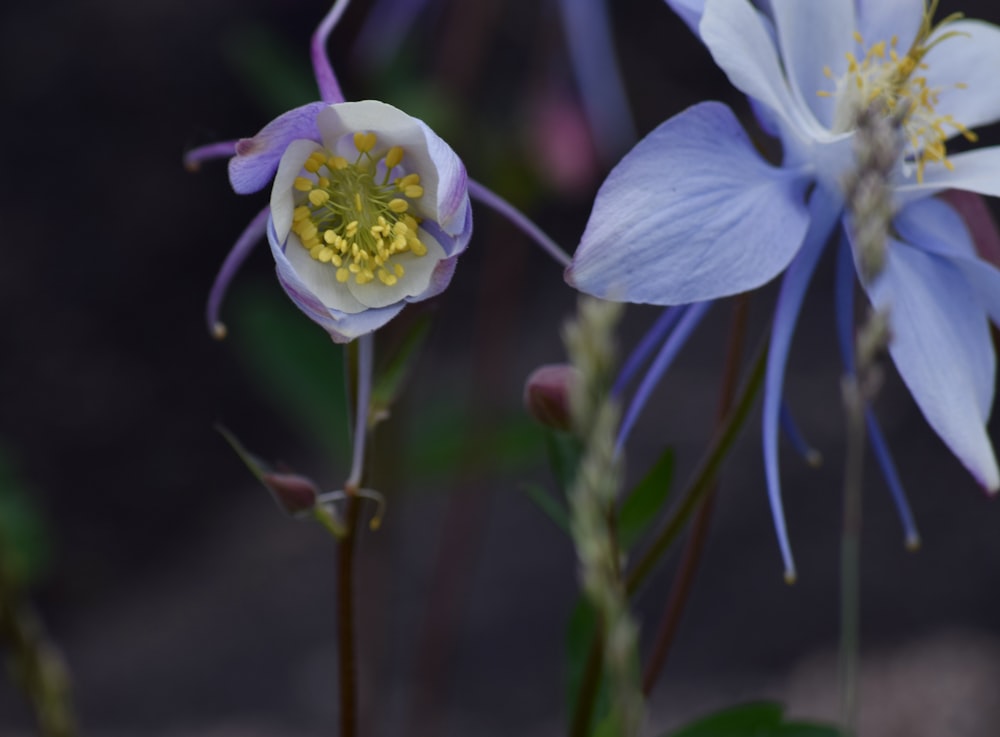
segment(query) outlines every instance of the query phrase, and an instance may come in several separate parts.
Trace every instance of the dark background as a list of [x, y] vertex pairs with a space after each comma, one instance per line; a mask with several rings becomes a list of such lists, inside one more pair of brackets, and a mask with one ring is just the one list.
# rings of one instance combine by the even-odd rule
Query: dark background
[[[287, 460], [333, 489], [347, 471], [338, 389], [339, 352], [285, 302], [265, 248], [251, 257], [224, 309], [231, 339], [218, 344], [209, 337], [202, 318], [207, 291], [227, 249], [267, 196], [238, 197], [229, 190], [223, 162], [186, 174], [180, 157], [194, 145], [252, 134], [281, 110], [309, 99], [308, 37], [328, 6], [317, 0], [214, 0], [202, 3], [40, 0], [5, 4], [0, 13], [0, 71], [5, 133], [0, 154], [4, 261], [0, 273], [0, 480], [31, 503], [47, 525], [45, 565], [29, 593], [72, 669], [83, 732], [98, 735], [330, 735], [336, 722], [333, 545], [319, 529], [284, 519], [212, 427], [221, 421], [262, 457]], [[520, 413], [521, 382], [534, 366], [563, 357], [558, 330], [575, 300], [557, 268], [504, 222], [478, 207], [474, 240], [448, 292], [379, 335], [389, 344], [420, 314], [433, 314], [435, 326], [400, 405], [379, 436], [381, 488], [390, 502], [383, 529], [360, 540], [359, 610], [363, 734], [558, 734], [563, 720], [564, 626], [577, 594], [570, 543], [520, 490], [529, 479], [550, 484], [536, 430]], [[800, 582], [784, 586], [764, 490], [757, 421], [753, 420], [727, 468], [707, 553], [671, 662], [651, 704], [654, 724], [668, 724], [743, 698], [783, 697], [800, 716], [834, 716], [839, 490], [843, 436], [828, 262], [818, 275], [793, 347], [786, 389], [805, 432], [827, 459], [818, 471], [783, 450], [783, 480]], [[1000, 723], [993, 696], [1000, 684], [1000, 513], [937, 439], [891, 370], [877, 407], [923, 532], [924, 549], [909, 555], [877, 469], [869, 467], [863, 576], [866, 730], [869, 735], [995, 735]], [[547, 102], [577, 103], [553, 3], [433, 0], [399, 47], [384, 35], [365, 47], [387, 52], [387, 67], [367, 62], [354, 46], [370, 4], [356, 0], [330, 46], [348, 98], [383, 98], [427, 119], [463, 157], [471, 174], [521, 206], [572, 251], [608, 163], [583, 144], [563, 177], [549, 158], [564, 131], [546, 139]], [[639, 133], [694, 102], [714, 97], [747, 111], [698, 43], [659, 0], [608, 3]], [[690, 472], [711, 429], [729, 312], [726, 302], [712, 311], [647, 412], [631, 452], [633, 478], [668, 443], [678, 450], [678, 483]], [[31, 715], [9, 678], [0, 680], [0, 735], [31, 734]], [[647, 638], [656, 623], [670, 582], [666, 569], [638, 602]], [[621, 333], [631, 346], [656, 312], [631, 307]], [[765, 326], [774, 293], [766, 288], [753, 304], [752, 336]], [[963, 3], [966, 14], [1000, 23], [994, 3]]]

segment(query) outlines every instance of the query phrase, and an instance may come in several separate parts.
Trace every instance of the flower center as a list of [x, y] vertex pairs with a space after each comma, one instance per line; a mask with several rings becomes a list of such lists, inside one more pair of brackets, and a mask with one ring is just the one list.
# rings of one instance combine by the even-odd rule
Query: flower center
[[[898, 48], [898, 38], [894, 36], [888, 43], [883, 40], [866, 47], [859, 32], [853, 34], [861, 53], [847, 52], [847, 72], [837, 80], [827, 65], [823, 73], [837, 84], [834, 92], [820, 90], [817, 95], [836, 98], [834, 132], [845, 132], [854, 129], [859, 112], [874, 104], [881, 105], [886, 116], [901, 115], [903, 131], [907, 141], [906, 163], [915, 165], [917, 181], [922, 181], [925, 167], [928, 163], [940, 163], [950, 169], [954, 168], [947, 156], [945, 141], [957, 131], [969, 141], [976, 141], [976, 135], [949, 114], [941, 115], [936, 110], [942, 89], [928, 86], [923, 59], [929, 50], [943, 41], [963, 35], [956, 31], [942, 33], [930, 42], [930, 36], [937, 30], [962, 17], [960, 13], [952, 14], [935, 25], [931, 19], [939, 0], [932, 0], [925, 11], [916, 37], [907, 51], [901, 54]], [[955, 89], [965, 89], [966, 85], [957, 82]]]
[[358, 153], [354, 163], [325, 149], [316, 150], [304, 164], [302, 175], [295, 179], [296, 201], [292, 229], [312, 258], [335, 269], [338, 282], [344, 283], [353, 277], [357, 284], [366, 284], [376, 279], [386, 286], [393, 286], [405, 273], [404, 266], [393, 258], [407, 252], [419, 257], [426, 255], [427, 249], [418, 237], [419, 220], [408, 212], [412, 201], [424, 195], [419, 175], [414, 173], [392, 179], [392, 172], [403, 162], [404, 150], [396, 145], [377, 157], [370, 154], [378, 140], [373, 132], [354, 133], [354, 145]]

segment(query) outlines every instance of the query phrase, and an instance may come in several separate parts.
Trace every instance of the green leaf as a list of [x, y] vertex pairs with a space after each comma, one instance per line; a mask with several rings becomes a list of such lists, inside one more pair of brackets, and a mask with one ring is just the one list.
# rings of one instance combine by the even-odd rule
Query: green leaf
[[582, 457], [583, 450], [579, 440], [571, 434], [557, 431], [546, 428], [544, 433], [546, 449], [550, 465], [558, 485], [564, 493], [568, 493], [574, 481], [576, 472]]
[[0, 448], [0, 564], [4, 568], [3, 575], [19, 587], [33, 585], [43, 576], [49, 565], [52, 557], [51, 538], [44, 516], [33, 500], [34, 496], [19, 480], [11, 463]]
[[558, 528], [568, 535], [570, 534], [569, 523], [569, 514], [567, 508], [550, 494], [542, 484], [532, 483], [526, 483], [520, 487], [527, 497], [537, 505], [552, 521]]
[[783, 707], [779, 704], [768, 702], [760, 702], [730, 708], [701, 719], [663, 737], [840, 737], [841, 733], [837, 727], [801, 722], [784, 722], [783, 717]]
[[622, 550], [628, 550], [635, 544], [656, 518], [669, 496], [674, 468], [674, 455], [672, 449], [667, 448], [646, 475], [633, 489], [623, 502], [618, 513], [618, 532], [619, 544]]
[[382, 412], [388, 412], [400, 392], [414, 362], [429, 333], [430, 319], [425, 316], [414, 324], [383, 366], [378, 369], [372, 392], [372, 406], [376, 415]]
[[[567, 659], [567, 706], [570, 721], [576, 712], [588, 660], [594, 645], [597, 629], [597, 616], [592, 604], [582, 595], [573, 609], [568, 623], [566, 637]], [[601, 722], [608, 714], [610, 710], [607, 684], [602, 667], [598, 695], [595, 699], [592, 724]]]
[[232, 339], [252, 380], [260, 391], [287, 420], [289, 424], [314, 441], [318, 450], [333, 457], [335, 462], [345, 459], [349, 445], [343, 354], [342, 347], [332, 343], [325, 332], [301, 314], [278, 290], [258, 286], [240, 288], [234, 296]]

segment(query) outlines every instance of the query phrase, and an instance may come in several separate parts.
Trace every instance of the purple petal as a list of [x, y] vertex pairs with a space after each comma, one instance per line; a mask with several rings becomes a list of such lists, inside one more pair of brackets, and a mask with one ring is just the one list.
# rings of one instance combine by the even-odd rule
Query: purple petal
[[762, 417], [765, 472], [773, 519], [784, 564], [786, 580], [793, 581], [796, 574], [788, 538], [781, 495], [777, 440], [784, 375], [791, 341], [803, 299], [821, 253], [838, 221], [841, 207], [839, 198], [818, 187], [808, 205], [812, 219], [802, 248], [786, 272], [778, 298], [771, 335], [765, 379]]
[[189, 171], [194, 172], [199, 170], [203, 162], [221, 158], [229, 158], [235, 155], [236, 149], [237, 141], [224, 141], [198, 147], [185, 153], [183, 160], [184, 167]]
[[636, 391], [623, 417], [616, 440], [616, 453], [620, 452], [626, 442], [633, 427], [650, 396], [694, 329], [700, 322], [713, 302], [704, 302], [699, 304], [689, 305], [657, 355]]
[[219, 318], [221, 305], [233, 279], [252, 249], [265, 235], [270, 209], [266, 207], [255, 216], [240, 235], [236, 242], [227, 255], [210, 291], [206, 312], [207, 325], [211, 334], [220, 339], [226, 336], [226, 328]]
[[608, 299], [665, 305], [704, 301], [745, 291], [765, 284], [785, 268], [800, 247], [809, 220], [802, 193], [808, 181], [795, 173], [768, 165], [758, 155], [732, 112], [723, 104], [710, 102], [696, 105], [662, 124], [627, 154], [601, 187], [583, 238], [567, 274], [567, 281], [581, 290]]
[[269, 123], [254, 137], [239, 140], [236, 145], [236, 155], [229, 162], [229, 176], [232, 187], [238, 194], [247, 194], [260, 191], [271, 181], [277, 169], [279, 160], [291, 142], [298, 139], [306, 139], [319, 142], [320, 136], [316, 121], [320, 111], [328, 107], [327, 103], [315, 102], [288, 111]]

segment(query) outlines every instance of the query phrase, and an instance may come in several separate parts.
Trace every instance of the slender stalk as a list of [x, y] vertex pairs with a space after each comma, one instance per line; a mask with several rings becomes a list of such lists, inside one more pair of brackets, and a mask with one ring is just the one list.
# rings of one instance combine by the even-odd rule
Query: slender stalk
[[344, 487], [347, 497], [344, 513], [346, 530], [338, 545], [337, 585], [338, 597], [337, 613], [338, 659], [341, 737], [356, 737], [358, 718], [357, 664], [354, 601], [354, 562], [360, 507], [359, 488], [364, 479], [365, 455], [373, 366], [373, 334], [367, 334], [347, 346], [349, 396], [354, 398], [355, 420], [353, 430], [352, 468]]
[[671, 546], [711, 487], [747, 419], [763, 383], [767, 360], [768, 336], [764, 336], [756, 352], [749, 375], [738, 392], [732, 408], [719, 428], [683, 494], [680, 503], [652, 543], [625, 578], [629, 595], [634, 594], [659, 562], [660, 558]]
[[358, 699], [356, 641], [353, 594], [354, 590], [354, 559], [360, 507], [359, 497], [350, 495], [345, 504], [346, 535], [338, 542], [338, 574], [337, 578], [338, 600], [338, 618], [337, 625], [339, 652], [338, 663], [341, 737], [357, 737], [357, 705]]
[[[680, 623], [703, 552], [713, 511], [717, 484], [713, 482], [698, 508], [666, 605], [643, 676], [643, 693], [648, 697], [662, 671]], [[727, 352], [720, 392], [716, 423], [716, 431], [720, 429], [731, 410], [737, 388], [739, 369], [742, 360], [749, 309], [749, 299], [745, 294], [736, 298], [733, 308]]]

